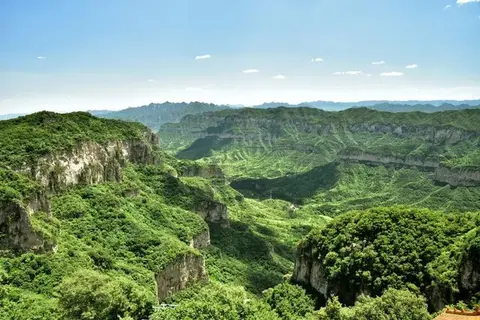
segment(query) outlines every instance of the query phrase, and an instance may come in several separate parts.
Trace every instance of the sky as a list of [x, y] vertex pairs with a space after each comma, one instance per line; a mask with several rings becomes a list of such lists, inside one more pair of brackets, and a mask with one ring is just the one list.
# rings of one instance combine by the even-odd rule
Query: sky
[[480, 99], [480, 0], [236, 0], [88, 0], [76, 1], [54, 0], [0, 0], [0, 114], [31, 112], [40, 110], [65, 111], [100, 109], [119, 109], [156, 102], [200, 101], [213, 103], [250, 105], [273, 101], [295, 103], [318, 100], [345, 101], [384, 100]]

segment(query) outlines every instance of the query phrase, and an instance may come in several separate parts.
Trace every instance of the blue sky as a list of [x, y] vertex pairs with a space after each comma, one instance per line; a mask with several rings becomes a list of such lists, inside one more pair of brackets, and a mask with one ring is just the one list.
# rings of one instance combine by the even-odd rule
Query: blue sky
[[118, 109], [152, 102], [197, 100], [216, 103], [253, 104], [269, 101], [297, 102], [315, 100], [353, 101], [377, 99], [480, 99], [480, 0], [251, 0], [226, 1], [222, 0], [89, 0], [75, 1], [53, 0], [1, 0], [0, 5], [0, 113], [29, 112], [42, 109], [61, 111], [93, 109]]

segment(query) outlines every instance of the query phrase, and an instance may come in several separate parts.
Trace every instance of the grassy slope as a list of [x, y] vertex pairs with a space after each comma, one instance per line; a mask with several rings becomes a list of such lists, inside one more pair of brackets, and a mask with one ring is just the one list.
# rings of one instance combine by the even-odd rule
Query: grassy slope
[[[264, 199], [272, 196], [305, 205], [300, 209], [330, 215], [350, 210], [382, 205], [405, 204], [449, 211], [480, 210], [480, 188], [451, 187], [434, 185], [432, 173], [411, 168], [400, 168], [370, 167], [359, 164], [334, 164], [338, 154], [347, 150], [359, 150], [365, 153], [391, 157], [441, 161], [446, 165], [460, 167], [464, 166], [475, 167], [478, 163], [479, 136], [452, 144], [433, 144], [420, 135], [411, 135], [404, 137], [380, 133], [353, 132], [348, 128], [353, 125], [402, 125], [406, 128], [432, 126], [438, 129], [454, 129], [478, 132], [476, 121], [480, 120], [480, 110], [449, 111], [431, 114], [419, 113], [391, 113], [374, 111], [362, 108], [348, 110], [336, 113], [306, 108], [290, 109], [278, 108], [267, 110], [254, 110], [250, 109], [201, 115], [204, 123], [207, 118], [216, 119], [203, 127], [198, 125], [199, 117], [192, 116], [177, 125], [170, 125], [164, 128], [166, 135], [162, 140], [166, 146], [171, 136], [175, 136], [176, 146], [180, 146], [179, 137], [189, 138], [189, 128], [196, 133], [200, 130], [211, 133], [235, 134], [246, 139], [217, 139], [213, 136], [199, 139], [179, 152], [179, 156], [197, 159], [201, 162], [218, 164], [235, 181], [231, 184], [249, 197]], [[331, 126], [331, 135], [319, 134], [308, 125]], [[172, 135], [171, 127], [182, 127], [182, 135]]]

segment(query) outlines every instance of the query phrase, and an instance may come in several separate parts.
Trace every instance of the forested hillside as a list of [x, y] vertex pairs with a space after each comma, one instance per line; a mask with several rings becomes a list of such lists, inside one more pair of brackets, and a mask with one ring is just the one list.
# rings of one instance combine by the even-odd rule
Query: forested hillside
[[327, 305], [313, 315], [318, 319], [382, 319], [388, 313], [387, 319], [429, 319], [426, 303], [430, 312], [441, 310], [447, 305], [458, 303], [461, 308], [472, 307], [478, 302], [480, 288], [477, 239], [480, 222], [480, 176], [479, 163], [480, 131], [476, 124], [480, 119], [480, 110], [447, 111], [432, 113], [411, 112], [391, 113], [362, 108], [331, 112], [308, 108], [254, 109], [232, 110], [185, 117], [179, 124], [165, 124], [158, 133], [164, 138], [160, 144], [181, 158], [195, 160], [200, 163], [219, 165], [234, 188], [250, 199], [281, 199], [294, 203], [295, 214], [326, 215], [335, 218], [322, 227], [316, 225], [298, 247], [292, 281], [302, 285], [317, 297], [317, 306]]
[[[1, 163], [0, 234], [0, 313], [7, 319], [334, 319], [380, 319], [390, 311], [399, 319], [431, 319], [431, 313], [461, 300], [470, 307], [478, 300], [478, 229], [480, 225], [476, 172], [475, 154], [478, 145], [477, 110], [430, 114], [386, 113], [361, 108], [335, 113], [306, 108], [294, 109], [281, 108], [266, 110], [228, 110], [185, 117], [180, 123], [164, 125], [159, 138], [142, 124], [94, 117], [87, 113], [59, 114], [44, 112], [0, 122]], [[448, 170], [450, 182], [441, 182], [437, 169]], [[161, 149], [162, 144], [178, 151], [179, 160]], [[234, 154], [248, 158], [232, 158]], [[190, 139], [190, 146], [182, 147]]]
[[479, 158], [480, 132], [476, 124], [480, 119], [480, 110], [447, 111], [429, 114], [425, 113], [387, 113], [362, 108], [336, 112], [328, 112], [307, 108], [278, 108], [263, 110], [248, 109], [225, 111], [185, 117], [180, 123], [164, 125], [158, 133], [163, 137], [160, 145], [173, 151], [179, 158], [198, 159], [202, 162], [219, 164], [233, 181], [232, 186], [246, 195], [255, 198], [278, 198], [305, 205], [301, 209], [332, 214], [348, 211], [353, 208], [367, 208], [377, 205], [412, 204], [419, 207], [447, 210], [476, 210], [480, 208], [480, 194], [478, 188], [469, 188], [480, 184]]
[[[284, 319], [260, 292], [283, 282], [283, 276], [293, 269], [296, 243], [314, 227], [322, 225], [329, 219], [323, 216], [294, 212], [288, 202], [277, 200], [258, 201], [245, 198], [225, 183], [224, 176], [218, 167], [177, 160], [159, 150], [157, 137], [141, 124], [96, 118], [86, 113], [58, 114], [43, 112], [0, 123], [2, 150], [0, 177], [1, 186], [0, 211], [0, 313], [4, 319], [124, 319], [166, 318], [165, 310], [155, 311], [161, 302], [171, 301], [182, 306], [170, 319], [179, 319], [182, 312], [204, 313], [205, 320], [213, 314], [225, 314], [224, 319], [256, 318], [269, 319]], [[303, 314], [313, 311], [313, 301], [303, 293], [306, 307]], [[225, 313], [225, 300], [233, 307]], [[199, 302], [197, 295], [205, 297]]]

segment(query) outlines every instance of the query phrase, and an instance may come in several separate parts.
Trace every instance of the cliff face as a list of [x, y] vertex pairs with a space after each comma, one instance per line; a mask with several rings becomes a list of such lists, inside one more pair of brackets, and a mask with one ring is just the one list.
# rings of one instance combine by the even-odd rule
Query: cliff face
[[471, 187], [480, 186], [480, 171], [472, 168], [449, 168], [441, 166], [435, 170], [435, 180], [439, 182], [448, 184], [452, 186], [462, 186]]
[[[145, 140], [119, 141], [113, 141], [104, 145], [94, 142], [85, 142], [70, 151], [50, 154], [37, 160], [35, 164], [20, 170], [35, 180], [49, 193], [58, 193], [73, 185], [82, 184], [86, 185], [100, 183], [107, 181], [121, 181], [121, 170], [128, 162], [148, 164], [153, 164], [158, 161], [153, 151], [158, 139], [154, 134], [147, 134]], [[5, 249], [25, 251], [47, 251], [52, 249], [55, 245], [46, 243], [42, 236], [33, 229], [31, 223], [31, 216], [40, 211], [50, 213], [48, 198], [43, 194], [34, 194], [26, 203], [10, 202], [0, 204], [0, 229], [4, 235], [0, 240], [0, 249]]]
[[439, 161], [417, 158], [409, 157], [403, 158], [392, 156], [384, 156], [367, 153], [353, 153], [349, 154], [341, 154], [339, 157], [340, 161], [351, 162], [356, 162], [363, 163], [371, 165], [402, 166], [422, 168], [428, 170], [434, 170], [440, 166]]
[[86, 142], [82, 144], [70, 151], [56, 154], [51, 154], [39, 159], [36, 163], [25, 170], [30, 172], [32, 176], [36, 180], [50, 192], [59, 192], [72, 185], [82, 184], [86, 185], [100, 183], [107, 181], [121, 181], [121, 168], [125, 166], [128, 162], [148, 164], [153, 164], [158, 161], [155, 157], [153, 151], [153, 145], [156, 141], [156, 136], [153, 135], [149, 137], [150, 143], [141, 140], [127, 141], [113, 141], [104, 145], [94, 142]]
[[325, 276], [325, 273], [313, 249], [309, 247], [305, 248], [298, 248], [297, 257], [295, 262], [294, 271], [292, 277], [292, 281], [301, 285], [307, 288], [311, 288], [326, 302], [330, 294], [332, 294], [332, 288], [329, 288], [329, 284]]
[[206, 200], [197, 204], [195, 211], [198, 212], [203, 219], [211, 223], [215, 223], [219, 224], [223, 227], [227, 227], [229, 225], [228, 214], [228, 209], [226, 205], [222, 203], [216, 201], [210, 200]]
[[207, 247], [211, 244], [209, 228], [201, 233], [193, 237], [193, 238], [190, 242], [190, 247], [197, 249], [202, 249]]
[[0, 238], [0, 249], [8, 249], [16, 251], [31, 251], [38, 252], [49, 251], [53, 249], [54, 244], [44, 239], [42, 235], [34, 230], [31, 223], [31, 217], [37, 211], [49, 212], [49, 205], [47, 199], [42, 195], [36, 195], [30, 200], [28, 206], [16, 201], [10, 201], [0, 204], [0, 233], [3, 235]]
[[202, 256], [189, 253], [179, 257], [174, 261], [170, 263], [161, 271], [156, 276], [158, 299], [160, 303], [171, 295], [185, 288], [189, 285], [199, 281], [206, 281], [208, 278], [205, 267], [205, 263]]
[[327, 274], [321, 262], [322, 257], [320, 257], [314, 248], [310, 246], [305, 247], [299, 247], [296, 257], [293, 274], [291, 280], [296, 283], [315, 291], [320, 299], [320, 303], [326, 303], [329, 297], [333, 295], [338, 296], [341, 302], [348, 305], [353, 305], [360, 295], [369, 295], [370, 291], [365, 287], [358, 287], [350, 283], [346, 280], [339, 279], [334, 283], [330, 283], [327, 278]]
[[218, 165], [193, 165], [189, 166], [180, 172], [180, 175], [184, 177], [199, 177], [209, 179], [225, 180], [225, 176], [223, 172]]

